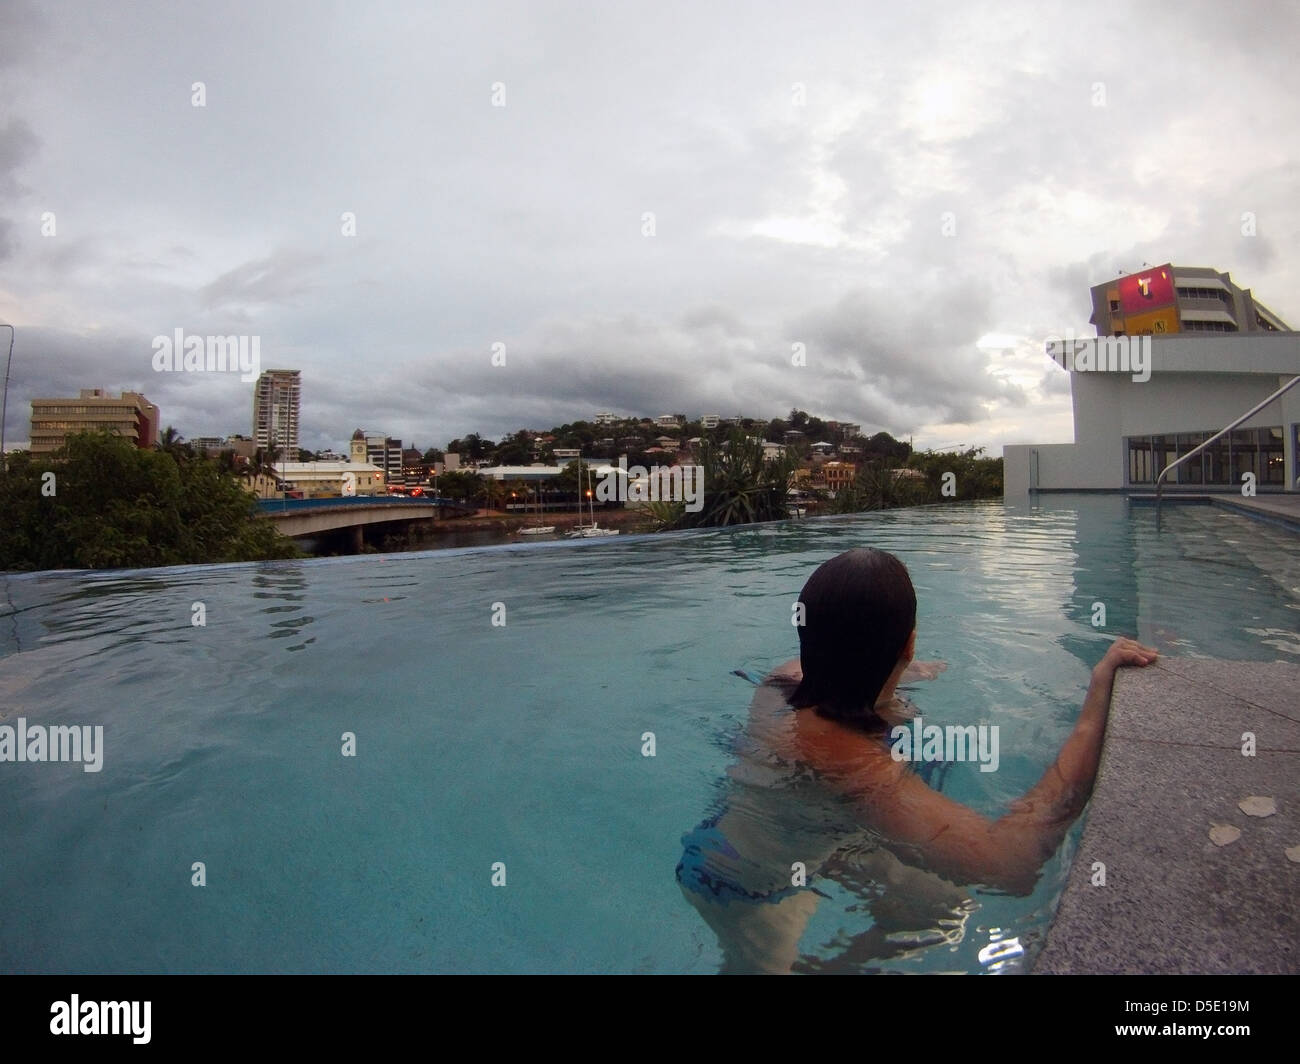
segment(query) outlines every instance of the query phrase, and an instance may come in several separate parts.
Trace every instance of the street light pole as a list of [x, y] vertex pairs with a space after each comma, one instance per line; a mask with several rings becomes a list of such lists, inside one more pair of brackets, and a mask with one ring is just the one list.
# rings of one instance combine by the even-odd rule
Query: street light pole
[[0, 468], [7, 470], [7, 456], [4, 443], [5, 427], [5, 421], [7, 413], [7, 397], [13, 348], [15, 336], [15, 330], [13, 325], [6, 323], [0, 323], [0, 328], [9, 328], [11, 335], [8, 351], [3, 389], [3, 397], [0, 401]]

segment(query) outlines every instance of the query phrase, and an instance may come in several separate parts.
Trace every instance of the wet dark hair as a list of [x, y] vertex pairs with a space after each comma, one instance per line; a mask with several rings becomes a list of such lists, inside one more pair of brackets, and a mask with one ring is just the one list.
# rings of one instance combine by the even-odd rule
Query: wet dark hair
[[873, 708], [916, 625], [916, 595], [905, 565], [894, 555], [872, 548], [855, 548], [822, 563], [805, 584], [799, 600], [804, 606], [804, 624], [798, 628], [803, 679], [788, 699], [796, 709], [813, 707], [819, 715], [868, 728], [883, 726]]

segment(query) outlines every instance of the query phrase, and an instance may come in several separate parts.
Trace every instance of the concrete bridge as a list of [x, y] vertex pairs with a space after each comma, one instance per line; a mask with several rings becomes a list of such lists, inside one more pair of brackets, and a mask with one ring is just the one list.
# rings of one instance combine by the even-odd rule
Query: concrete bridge
[[400, 523], [432, 519], [442, 511], [473, 512], [473, 508], [459, 501], [436, 497], [360, 497], [272, 500], [258, 500], [261, 514], [271, 520], [282, 534], [295, 538], [317, 537], [329, 533], [351, 531], [354, 549], [361, 550], [365, 526]]

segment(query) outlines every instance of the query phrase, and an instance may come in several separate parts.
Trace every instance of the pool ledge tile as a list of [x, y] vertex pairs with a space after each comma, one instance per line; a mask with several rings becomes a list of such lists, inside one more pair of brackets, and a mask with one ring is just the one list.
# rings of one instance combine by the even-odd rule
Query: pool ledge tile
[[[1164, 657], [1157, 668], [1122, 670], [1117, 679], [1102, 760], [1084, 831], [1057, 914], [1034, 968], [1036, 974], [1165, 973], [1300, 973], [1300, 865], [1287, 860], [1284, 850], [1300, 845], [1300, 666], [1285, 662], [1264, 663]], [[1274, 798], [1278, 813], [1265, 818], [1246, 816], [1237, 803], [1250, 795]], [[1241, 837], [1220, 848], [1209, 839], [1214, 824], [1236, 827]], [[1243, 756], [1243, 735], [1255, 735], [1256, 756]], [[1093, 885], [1097, 861], [1105, 865], [1105, 885]]]

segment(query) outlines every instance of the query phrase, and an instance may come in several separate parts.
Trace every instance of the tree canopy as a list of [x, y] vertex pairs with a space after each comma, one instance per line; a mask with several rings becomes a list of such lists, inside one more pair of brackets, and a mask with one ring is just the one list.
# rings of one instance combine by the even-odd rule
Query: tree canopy
[[256, 500], [214, 459], [195, 457], [174, 435], [156, 450], [142, 450], [126, 440], [104, 432], [70, 436], [64, 450], [52, 457], [15, 454], [0, 476], [0, 511], [6, 515], [0, 527], [0, 569], [110, 568], [230, 562], [301, 556], [296, 545], [257, 515]]

